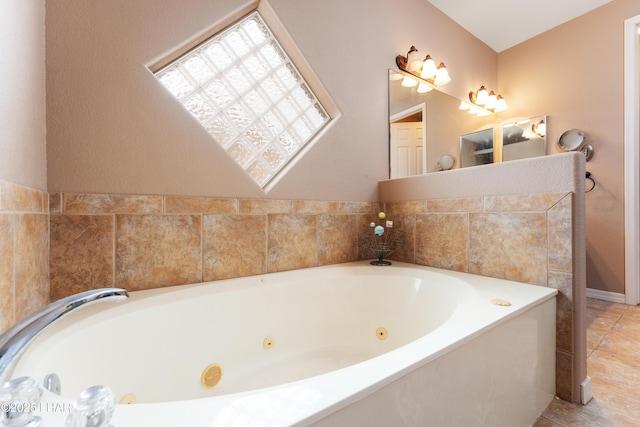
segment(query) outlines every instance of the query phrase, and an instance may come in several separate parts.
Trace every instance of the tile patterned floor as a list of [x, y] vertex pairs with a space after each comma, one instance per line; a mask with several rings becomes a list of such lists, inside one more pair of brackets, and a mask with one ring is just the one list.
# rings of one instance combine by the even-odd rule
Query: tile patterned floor
[[594, 398], [586, 406], [578, 405], [555, 399], [548, 407], [533, 427], [640, 427], [640, 306], [630, 306], [588, 298], [587, 303], [588, 315], [587, 344], [588, 362], [587, 366], [588, 374], [591, 378]]

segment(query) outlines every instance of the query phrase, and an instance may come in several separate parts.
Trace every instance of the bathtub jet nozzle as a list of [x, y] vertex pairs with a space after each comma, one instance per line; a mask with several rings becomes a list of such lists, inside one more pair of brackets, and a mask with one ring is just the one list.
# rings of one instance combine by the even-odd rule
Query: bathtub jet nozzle
[[211, 364], [205, 368], [201, 376], [201, 384], [206, 388], [213, 388], [218, 384], [222, 377], [222, 368], [217, 364]]

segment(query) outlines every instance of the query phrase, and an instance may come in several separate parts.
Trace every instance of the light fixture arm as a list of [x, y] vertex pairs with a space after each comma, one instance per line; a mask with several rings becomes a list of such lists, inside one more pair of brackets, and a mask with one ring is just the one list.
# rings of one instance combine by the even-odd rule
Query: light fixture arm
[[406, 70], [407, 60], [407, 58], [401, 55], [397, 55], [396, 58], [396, 64], [398, 68], [404, 71]]

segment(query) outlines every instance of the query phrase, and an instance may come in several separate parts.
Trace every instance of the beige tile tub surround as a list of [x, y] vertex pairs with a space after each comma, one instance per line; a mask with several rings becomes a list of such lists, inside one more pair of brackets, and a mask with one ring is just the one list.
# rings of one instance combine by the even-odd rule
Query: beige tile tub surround
[[[79, 215], [75, 214], [63, 215], [52, 214], [50, 220], [50, 235], [51, 240], [50, 255], [51, 277], [51, 300], [56, 300], [68, 295], [94, 288], [113, 287], [114, 255], [114, 231], [115, 225], [113, 215]], [[59, 292], [62, 288], [66, 292]]]
[[469, 245], [469, 215], [465, 213], [445, 213], [437, 215], [417, 215], [415, 234], [416, 235], [415, 264], [425, 265], [457, 271], [468, 271], [469, 259], [469, 253], [467, 249]]
[[547, 282], [547, 251], [548, 245], [546, 237], [547, 222], [546, 213], [512, 212], [503, 213], [499, 212], [469, 214], [468, 226], [469, 230], [469, 260], [468, 271], [471, 273], [545, 286]]
[[378, 203], [362, 202], [284, 200], [161, 196], [52, 193], [51, 198], [51, 297], [56, 299], [85, 290], [108, 286], [122, 287], [131, 290], [144, 289], [215, 280], [353, 261], [359, 259], [357, 244], [357, 228], [378, 210]]
[[203, 281], [215, 280], [266, 273], [267, 269], [267, 255], [265, 249], [267, 222], [266, 215], [252, 215], [230, 214], [228, 215], [206, 215], [204, 219], [203, 232], [203, 247], [204, 261]]
[[280, 271], [311, 267], [317, 264], [317, 248], [316, 244], [317, 224], [316, 215], [294, 214], [275, 214], [268, 216], [268, 247], [269, 271]]
[[4, 331], [16, 322], [45, 306], [49, 301], [49, 236], [48, 213], [49, 208], [48, 193], [4, 181], [0, 181], [0, 255], [0, 326], [0, 332]]
[[[557, 395], [571, 401], [571, 376], [574, 350], [573, 345], [573, 306], [572, 285], [574, 277], [572, 259], [572, 193], [563, 193], [485, 196], [464, 198], [398, 202], [386, 203], [385, 210], [391, 216], [401, 215], [408, 226], [404, 232], [413, 232], [414, 251], [409, 248], [391, 258], [413, 263], [551, 287], [558, 289], [557, 310]], [[406, 238], [409, 245], [412, 239]], [[415, 224], [412, 229], [412, 217]]]
[[202, 215], [137, 215], [120, 214], [115, 216], [115, 282], [117, 286], [133, 291], [202, 281]]

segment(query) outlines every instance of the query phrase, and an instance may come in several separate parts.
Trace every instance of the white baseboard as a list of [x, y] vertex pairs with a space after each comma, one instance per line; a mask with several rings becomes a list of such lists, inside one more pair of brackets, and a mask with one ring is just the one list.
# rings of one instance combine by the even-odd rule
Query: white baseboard
[[618, 303], [626, 303], [625, 295], [623, 294], [605, 291], [595, 289], [587, 288], [586, 291], [586, 295], [588, 298], [592, 298]]
[[591, 400], [593, 396], [592, 389], [591, 380], [589, 376], [587, 376], [583, 381], [580, 386], [581, 392], [581, 402], [584, 406], [585, 405]]

